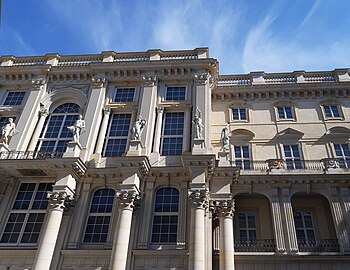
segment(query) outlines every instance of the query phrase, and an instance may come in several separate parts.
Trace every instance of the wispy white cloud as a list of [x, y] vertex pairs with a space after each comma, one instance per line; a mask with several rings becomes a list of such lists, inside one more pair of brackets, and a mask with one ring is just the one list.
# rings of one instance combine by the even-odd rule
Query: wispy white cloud
[[25, 41], [21, 34], [19, 32], [12, 28], [4, 26], [1, 32], [0, 45], [1, 50], [1, 54], [16, 54], [16, 56], [21, 55], [36, 55], [35, 51], [29, 42]]
[[242, 65], [245, 72], [261, 70], [269, 72], [279, 72], [297, 70], [303, 69], [308, 70], [322, 70], [333, 69], [336, 67], [346, 67], [350, 61], [350, 55], [347, 53], [348, 49], [348, 42], [344, 41], [329, 41], [328, 43], [317, 45], [307, 45], [300, 39], [291, 39], [286, 40], [282, 39], [272, 31], [274, 22], [276, 17], [272, 17], [271, 15], [267, 15], [262, 21], [257, 23], [248, 33], [245, 44], [243, 54]]
[[319, 6], [321, 2], [321, 0], [315, 0], [315, 1], [311, 8], [307, 14], [304, 19], [299, 26], [299, 28], [300, 28], [306, 24], [313, 15]]

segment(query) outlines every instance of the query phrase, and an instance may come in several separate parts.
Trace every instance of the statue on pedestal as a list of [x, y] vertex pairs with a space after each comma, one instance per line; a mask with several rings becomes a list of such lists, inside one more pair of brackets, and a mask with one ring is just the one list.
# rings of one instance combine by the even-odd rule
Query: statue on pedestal
[[85, 128], [85, 120], [82, 119], [82, 115], [79, 115], [79, 116], [78, 120], [76, 120], [73, 126], [68, 126], [67, 129], [73, 133], [73, 142], [79, 143], [80, 138], [80, 134], [84, 133], [86, 131]]
[[193, 121], [192, 121], [194, 125], [194, 138], [197, 139], [203, 139], [203, 132], [204, 124], [203, 126], [201, 116], [201, 112], [197, 107], [195, 116]]
[[143, 130], [146, 124], [146, 120], [139, 116], [135, 122], [131, 130], [130, 129], [131, 135], [131, 140], [140, 140], [140, 137]]
[[228, 128], [226, 127], [222, 129], [220, 141], [221, 145], [221, 149], [219, 149], [223, 152], [225, 152], [229, 151], [229, 145]]
[[9, 122], [2, 127], [2, 132], [1, 143], [5, 145], [8, 145], [9, 139], [9, 137], [11, 137], [18, 133], [17, 129], [16, 131], [16, 126], [14, 122], [13, 123], [13, 118], [9, 118], [8, 121]]

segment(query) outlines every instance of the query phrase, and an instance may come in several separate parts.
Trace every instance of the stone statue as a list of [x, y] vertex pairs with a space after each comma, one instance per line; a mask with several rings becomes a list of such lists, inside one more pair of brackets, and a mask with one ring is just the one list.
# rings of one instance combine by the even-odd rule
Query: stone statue
[[131, 139], [134, 140], [140, 140], [140, 137], [143, 130], [146, 124], [146, 120], [139, 116], [135, 122], [131, 130]]
[[202, 123], [201, 115], [201, 111], [197, 107], [195, 116], [193, 121], [192, 121], [194, 125], [194, 132], [195, 130], [194, 138], [197, 139], [203, 139], [203, 129], [204, 127]]
[[223, 152], [225, 152], [229, 151], [229, 145], [228, 128], [226, 127], [222, 129], [220, 141], [221, 145], [221, 149], [219, 149]]
[[73, 126], [68, 126], [67, 129], [73, 133], [73, 142], [79, 143], [80, 138], [80, 134], [81, 134], [86, 131], [85, 128], [85, 122], [82, 118], [82, 115], [79, 115], [78, 120], [76, 120]]
[[1, 141], [4, 145], [8, 145], [9, 137], [11, 137], [18, 133], [17, 129], [16, 131], [16, 126], [14, 122], [13, 123], [13, 118], [9, 118], [8, 121], [8, 123], [3, 126], [2, 129], [2, 136]]

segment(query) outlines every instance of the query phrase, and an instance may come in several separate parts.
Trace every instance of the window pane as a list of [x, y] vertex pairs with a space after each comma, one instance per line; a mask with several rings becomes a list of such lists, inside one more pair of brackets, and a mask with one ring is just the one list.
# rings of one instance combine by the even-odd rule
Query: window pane
[[8, 92], [8, 94], [4, 102], [4, 105], [21, 105], [23, 99], [25, 95], [25, 92]]
[[108, 136], [110, 137], [123, 136], [128, 136], [129, 131], [130, 127], [131, 114], [113, 114], [109, 125], [110, 127]]
[[113, 101], [114, 102], [131, 102], [134, 100], [134, 96], [135, 88], [117, 88], [115, 94]]
[[165, 99], [167, 100], [171, 100], [175, 101], [180, 100], [185, 100], [186, 98], [186, 87], [167, 87], [166, 91], [166, 95]]

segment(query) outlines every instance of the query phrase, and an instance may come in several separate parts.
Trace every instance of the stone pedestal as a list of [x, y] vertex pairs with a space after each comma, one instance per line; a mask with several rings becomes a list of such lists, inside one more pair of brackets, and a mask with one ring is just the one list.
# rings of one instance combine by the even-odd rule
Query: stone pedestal
[[140, 156], [141, 154], [142, 147], [141, 142], [140, 140], [130, 140], [129, 147], [129, 149], [126, 154], [128, 156]]
[[219, 153], [218, 151], [218, 155], [219, 161], [218, 166], [226, 167], [231, 165], [229, 160], [228, 159], [229, 154], [228, 150], [227, 152], [220, 151]]
[[79, 142], [74, 142], [72, 141], [67, 143], [67, 147], [66, 151], [63, 155], [63, 157], [78, 157], [80, 156], [80, 152], [82, 149], [82, 148]]
[[205, 146], [204, 143], [204, 139], [193, 139], [193, 145], [192, 154], [205, 154], [206, 152]]

